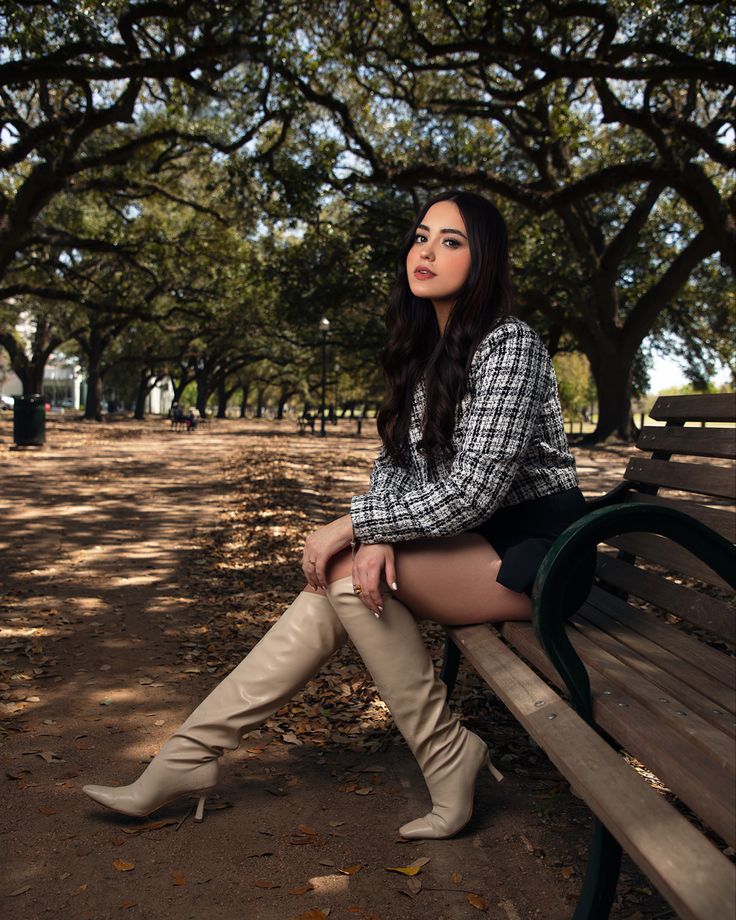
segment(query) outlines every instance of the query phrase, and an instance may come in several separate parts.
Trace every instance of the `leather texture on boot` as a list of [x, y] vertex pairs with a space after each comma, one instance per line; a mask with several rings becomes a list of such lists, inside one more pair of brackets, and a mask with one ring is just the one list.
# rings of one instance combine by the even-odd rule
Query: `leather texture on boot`
[[327, 593], [337, 614], [372, 676], [401, 733], [418, 762], [432, 798], [433, 808], [431, 813], [402, 827], [399, 834], [410, 839], [442, 838], [454, 835], [469, 821], [472, 814], [475, 783], [480, 768], [487, 759], [487, 747], [479, 737], [462, 726], [447, 706], [445, 685], [436, 674], [431, 657], [412, 614], [400, 601], [385, 592], [383, 615], [377, 620], [353, 592], [352, 578], [343, 578], [329, 585]]
[[84, 786], [82, 791], [98, 803], [127, 815], [144, 816], [181, 795], [211, 788], [217, 784], [218, 760], [225, 750], [236, 750], [243, 734], [257, 727], [298, 692], [345, 641], [346, 634], [327, 597], [304, 590], [237, 667], [215, 688], [162, 747], [159, 753], [135, 782], [123, 787]]

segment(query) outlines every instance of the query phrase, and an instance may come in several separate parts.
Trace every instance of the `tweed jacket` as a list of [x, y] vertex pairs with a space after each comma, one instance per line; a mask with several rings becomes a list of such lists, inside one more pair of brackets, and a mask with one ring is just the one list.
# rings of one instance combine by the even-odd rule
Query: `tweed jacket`
[[410, 426], [408, 466], [403, 467], [390, 462], [382, 450], [373, 467], [369, 492], [351, 498], [351, 515], [355, 536], [364, 543], [392, 542], [457, 534], [477, 527], [498, 509], [577, 486], [574, 460], [568, 448], [553, 366], [541, 338], [523, 321], [511, 317], [494, 328], [480, 343], [471, 361], [466, 395], [458, 408], [453, 438], [454, 456], [451, 460], [430, 462], [418, 448], [425, 409], [425, 387], [421, 380], [414, 393]]

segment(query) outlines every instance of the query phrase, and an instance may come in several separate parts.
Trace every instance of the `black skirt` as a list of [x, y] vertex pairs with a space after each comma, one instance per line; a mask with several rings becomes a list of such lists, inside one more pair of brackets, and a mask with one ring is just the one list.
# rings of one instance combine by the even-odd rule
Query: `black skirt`
[[[496, 581], [514, 591], [531, 595], [533, 584], [544, 557], [558, 536], [585, 513], [585, 500], [578, 487], [526, 501], [500, 509], [473, 531], [486, 538], [503, 560]], [[565, 606], [568, 616], [579, 608], [589, 593], [595, 567], [595, 548], [591, 547], [590, 551], [582, 555], [566, 588]]]

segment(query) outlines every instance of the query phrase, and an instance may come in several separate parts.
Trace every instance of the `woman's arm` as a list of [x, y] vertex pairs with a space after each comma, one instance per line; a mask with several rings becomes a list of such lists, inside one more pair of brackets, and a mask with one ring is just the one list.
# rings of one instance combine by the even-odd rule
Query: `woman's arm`
[[351, 504], [351, 517], [356, 536], [365, 543], [392, 543], [427, 536], [440, 536], [460, 533], [480, 524], [498, 507], [516, 475], [529, 444], [541, 407], [549, 395], [551, 373], [549, 356], [539, 337], [526, 325], [513, 323], [502, 326], [491, 334], [479, 350], [477, 365], [472, 371], [474, 390], [466, 416], [464, 437], [447, 475], [437, 481], [399, 492], [378, 490], [354, 497]]
[[302, 569], [311, 588], [326, 588], [326, 568], [330, 559], [339, 552], [349, 546], [354, 538], [351, 516], [346, 514], [310, 533], [306, 539], [302, 557]]

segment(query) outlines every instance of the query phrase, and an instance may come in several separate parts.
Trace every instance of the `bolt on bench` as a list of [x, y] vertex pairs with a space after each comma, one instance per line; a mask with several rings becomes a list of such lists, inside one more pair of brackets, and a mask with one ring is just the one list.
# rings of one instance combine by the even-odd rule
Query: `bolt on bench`
[[[736, 642], [736, 611], [732, 603], [736, 582], [736, 427], [685, 427], [685, 422], [733, 423], [736, 419], [735, 394], [659, 397], [649, 417], [667, 425], [643, 427], [636, 446], [652, 455], [630, 460], [622, 483], [606, 495], [587, 504], [591, 511], [564, 532], [551, 548], [535, 581], [533, 622], [449, 627], [442, 675], [451, 693], [462, 654], [547, 754], [596, 818], [587, 871], [573, 920], [606, 919], [614, 899], [623, 847], [683, 919], [732, 920], [736, 915], [736, 867], [683, 812], [652, 788], [621, 755], [622, 750], [653, 772], [709, 831], [729, 846], [736, 847], [736, 659], [731, 650]], [[599, 546], [595, 584], [582, 608], [567, 620], [563, 593], [571, 565], [591, 542]]]

